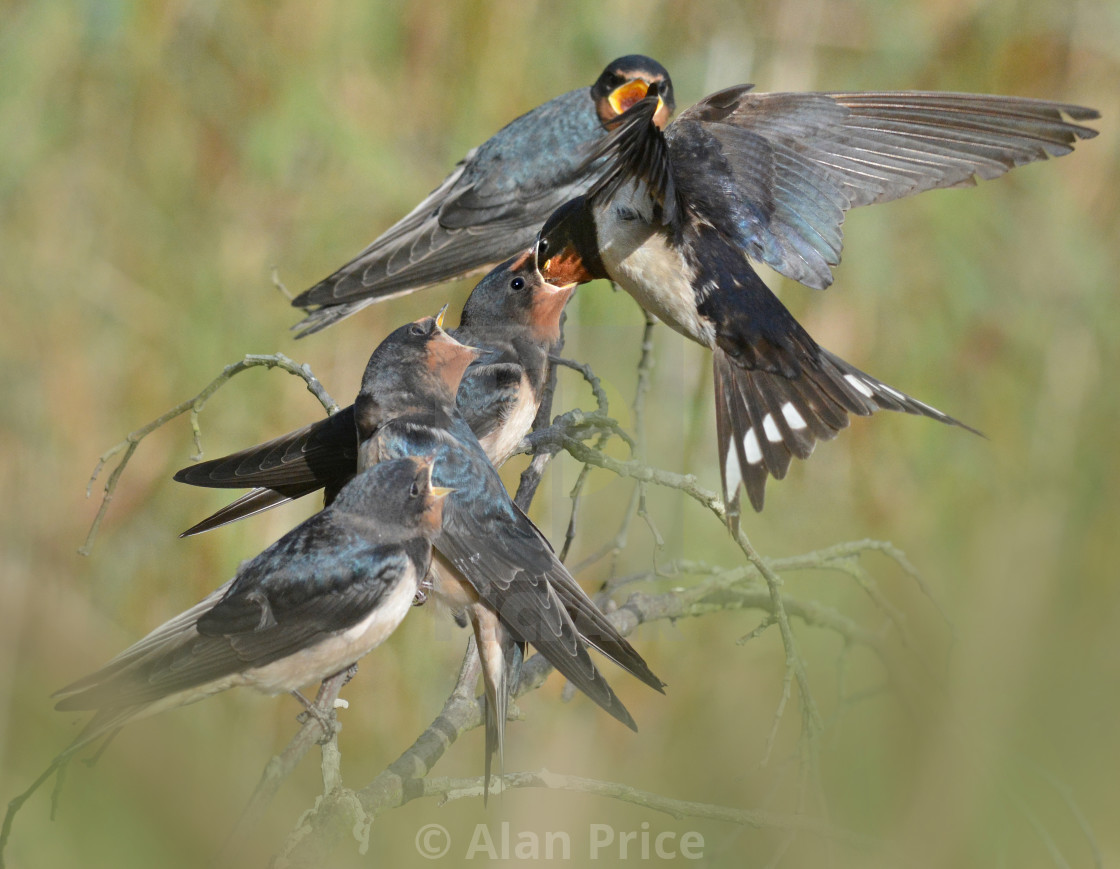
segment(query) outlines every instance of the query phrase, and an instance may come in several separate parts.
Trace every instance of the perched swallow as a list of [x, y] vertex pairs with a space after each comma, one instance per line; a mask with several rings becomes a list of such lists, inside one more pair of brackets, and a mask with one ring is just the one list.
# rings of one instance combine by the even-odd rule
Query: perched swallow
[[190, 609], [161, 626], [96, 672], [56, 692], [59, 710], [96, 710], [66, 755], [135, 719], [196, 701], [233, 686], [247, 685], [267, 693], [292, 692], [306, 704], [297, 689], [345, 670], [385, 640], [402, 621], [431, 562], [431, 541], [440, 531], [445, 500], [450, 490], [432, 484], [433, 457], [387, 461], [358, 475], [339, 491], [331, 506], [308, 519], [240, 567], [235, 578]]
[[541, 224], [558, 206], [586, 189], [598, 170], [584, 161], [622, 113], [645, 96], [650, 84], [659, 83], [661, 103], [654, 118], [664, 126], [675, 109], [670, 75], [656, 60], [633, 54], [611, 62], [591, 87], [568, 92], [515, 119], [463, 159], [437, 189], [351, 261], [294, 299], [292, 305], [308, 309], [308, 316], [295, 326], [301, 337], [318, 331], [372, 303], [490, 268], [531, 244]]
[[[345, 474], [381, 460], [430, 448], [437, 456], [440, 485], [461, 485], [447, 505], [456, 518], [438, 540], [432, 572], [435, 596], [473, 624], [487, 692], [487, 784], [493, 753], [502, 754], [505, 714], [525, 643], [531, 642], [562, 674], [620, 721], [634, 728], [633, 720], [590, 660], [585, 646], [590, 644], [658, 691], [663, 685], [570, 576], [539, 531], [510, 500], [483, 447], [454, 402], [465, 395], [459, 377], [477, 353], [444, 333], [435, 319], [427, 318], [397, 329], [373, 352], [358, 399], [349, 411], [352, 432], [345, 461], [319, 457], [321, 442], [304, 430], [242, 453], [182, 471], [176, 479], [208, 485], [265, 485], [256, 491], [282, 500], [323, 487], [322, 468], [346, 464]], [[559, 313], [573, 287], [558, 289], [544, 286], [527, 256], [488, 275], [468, 300], [460, 330], [499, 336], [474, 367], [479, 373], [467, 403], [492, 453], [501, 455], [503, 442], [516, 444], [530, 425], [534, 413], [509, 414], [504, 408], [520, 406], [520, 401], [499, 399], [513, 384], [531, 381], [535, 395], [546, 376], [547, 348], [558, 339]], [[520, 418], [517, 438], [498, 435], [515, 415]], [[311, 444], [312, 461], [303, 460], [300, 444]], [[495, 418], [506, 420], [499, 426], [484, 425]]]
[[486, 782], [488, 788], [492, 755], [501, 756], [509, 693], [515, 686], [519, 651], [530, 643], [566, 678], [615, 718], [635, 730], [634, 721], [589, 657], [588, 644], [658, 691], [664, 686], [566, 570], [543, 535], [510, 498], [486, 453], [455, 405], [457, 382], [431, 376], [440, 366], [414, 350], [425, 337], [441, 331], [432, 318], [398, 328], [376, 349], [368, 364], [353, 411], [358, 435], [358, 468], [406, 455], [435, 454], [437, 462], [435, 481], [454, 490], [445, 509], [443, 529], [434, 542], [433, 577], [435, 594], [453, 610], [464, 613], [474, 628], [487, 694], [487, 725]]
[[[460, 343], [482, 349], [481, 355], [471, 361], [459, 385], [456, 404], [495, 468], [505, 462], [528, 432], [535, 417], [549, 373], [549, 354], [559, 342], [561, 313], [576, 285], [555, 286], [543, 281], [530, 256], [523, 254], [495, 268], [473, 289], [464, 306], [458, 328], [450, 332]], [[184, 537], [206, 531], [323, 489], [326, 504], [357, 471], [357, 436], [353, 404], [335, 414], [263, 444], [224, 457], [187, 467], [176, 473], [175, 480], [193, 485], [223, 488], [257, 488], [184, 532]]]
[[933, 188], [968, 186], [1029, 162], [1069, 153], [1077, 140], [1096, 136], [1095, 130], [1069, 122], [1099, 117], [1093, 109], [1022, 98], [946, 93], [750, 93], [751, 85], [736, 86], [703, 99], [663, 130], [653, 121], [659, 106], [656, 86], [626, 114], [592, 159], [609, 161], [604, 176], [584, 195], [564, 205], [546, 221], [537, 241], [537, 263], [546, 280], [563, 282], [610, 278], [674, 330], [713, 350], [718, 443], [723, 487], [732, 529], [737, 528], [741, 483], [756, 510], [762, 510], [766, 475], [783, 478], [793, 457], [808, 458], [817, 440], [828, 440], [849, 423], [848, 413], [866, 416], [881, 409], [920, 414], [954, 426], [963, 424], [860, 371], [819, 346], [755, 273], [747, 258], [760, 261], [784, 275], [819, 290], [828, 286], [840, 257], [844, 214], [851, 207], [888, 201]]

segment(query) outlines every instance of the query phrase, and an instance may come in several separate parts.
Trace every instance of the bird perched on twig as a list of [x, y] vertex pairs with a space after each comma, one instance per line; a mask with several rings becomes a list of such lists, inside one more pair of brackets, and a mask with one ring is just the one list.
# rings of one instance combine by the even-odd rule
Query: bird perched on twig
[[563, 282], [610, 278], [672, 329], [713, 350], [718, 446], [724, 496], [732, 529], [738, 525], [740, 484], [756, 510], [762, 510], [767, 475], [783, 478], [793, 457], [807, 458], [818, 440], [830, 439], [849, 423], [848, 414], [867, 415], [882, 409], [919, 414], [956, 426], [962, 423], [860, 371], [818, 345], [762, 281], [748, 261], [754, 259], [812, 288], [827, 288], [841, 256], [843, 216], [850, 208], [893, 200], [933, 188], [967, 186], [1037, 160], [1069, 153], [1077, 140], [1096, 136], [1095, 130], [1065, 120], [1084, 121], [1099, 116], [1093, 109], [1024, 98], [948, 93], [753, 93], [749, 84], [730, 88], [699, 101], [663, 130], [655, 120], [664, 109], [657, 84], [620, 121], [592, 158], [605, 172], [588, 193], [565, 204], [545, 222], [537, 242], [537, 263], [546, 279]]
[[455, 490], [449, 501], [433, 561], [434, 593], [453, 610], [464, 613], [474, 629], [487, 695], [487, 736], [486, 781], [488, 787], [491, 758], [496, 751], [501, 762], [508, 697], [514, 688], [525, 644], [531, 644], [571, 683], [619, 721], [636, 730], [635, 722], [587, 654], [591, 645], [640, 680], [660, 691], [664, 685], [567, 572], [542, 534], [510, 498], [477, 438], [455, 407], [455, 385], [432, 374], [431, 356], [416, 355], [414, 347], [439, 326], [430, 318], [398, 329], [371, 356], [354, 409], [358, 438], [358, 467], [405, 455], [434, 452], [440, 465], [436, 481]]
[[[348, 410], [351, 428], [348, 457], [330, 466], [319, 437], [308, 428], [244, 452], [182, 471], [176, 479], [203, 485], [264, 485], [272, 488], [256, 490], [264, 500], [272, 493], [281, 501], [334, 483], [321, 469], [344, 465], [343, 474], [387, 458], [433, 450], [439, 462], [438, 482], [456, 490], [449, 502], [444, 531], [437, 540], [432, 582], [436, 597], [473, 625], [487, 694], [487, 788], [492, 755], [502, 756], [506, 712], [526, 643], [532, 643], [556, 669], [613, 716], [633, 728], [635, 723], [586, 653], [589, 644], [659, 691], [663, 684], [575, 582], [531, 521], [513, 504], [487, 456], [506, 454], [530, 426], [547, 366], [547, 346], [558, 339], [559, 312], [572, 289], [544, 285], [527, 254], [498, 268], [479, 284], [464, 309], [463, 324], [457, 334], [487, 334], [495, 345], [461, 375], [477, 351], [461, 347], [432, 317], [401, 327], [386, 338], [370, 358], [357, 401]], [[468, 407], [466, 415], [456, 408], [456, 392]], [[529, 404], [521, 413], [505, 411]], [[471, 428], [481, 433], [486, 449]]]
[[196, 701], [233, 686], [247, 685], [268, 693], [292, 692], [308, 707], [298, 688], [344, 671], [386, 639], [402, 621], [431, 562], [431, 540], [439, 533], [448, 488], [432, 485], [433, 457], [406, 457], [372, 467], [344, 485], [330, 506], [306, 520], [239, 568], [236, 577], [194, 607], [165, 623], [99, 670], [57, 692], [59, 710], [96, 710], [68, 753], [138, 718]]
[[584, 190], [597, 175], [597, 167], [584, 161], [621, 114], [643, 97], [652, 83], [660, 85], [663, 105], [655, 121], [664, 126], [674, 106], [670, 75], [655, 59], [633, 54], [611, 62], [591, 87], [574, 90], [552, 99], [511, 122], [483, 144], [469, 152], [450, 175], [410, 213], [386, 231], [350, 262], [294, 299], [292, 305], [307, 309], [307, 317], [295, 326], [301, 337], [318, 331], [372, 303], [489, 268], [529, 246], [542, 223], [555, 208]]
[[[534, 265], [532, 254], [523, 254], [496, 267], [474, 287], [463, 308], [459, 327], [449, 333], [461, 343], [482, 350], [478, 358], [470, 359], [457, 391], [456, 406], [495, 467], [501, 466], [517, 448], [535, 418], [550, 371], [549, 356], [560, 339], [560, 316], [576, 285], [555, 286], [544, 281]], [[333, 415], [257, 446], [181, 469], [174, 479], [195, 486], [254, 489], [184, 532], [184, 536], [200, 533], [323, 489], [326, 504], [357, 470], [357, 441], [353, 404]]]

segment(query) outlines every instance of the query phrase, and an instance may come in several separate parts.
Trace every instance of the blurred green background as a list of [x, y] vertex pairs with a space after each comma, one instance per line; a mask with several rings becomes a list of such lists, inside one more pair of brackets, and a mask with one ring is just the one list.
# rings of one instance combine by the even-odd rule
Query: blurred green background
[[[783, 298], [822, 344], [860, 367], [983, 430], [989, 439], [891, 413], [860, 421], [768, 490], [767, 511], [745, 522], [756, 548], [775, 558], [869, 536], [905, 549], [954, 621], [953, 643], [934, 609], [895, 565], [877, 556], [864, 559], [888, 599], [906, 615], [918, 644], [897, 654], [933, 662], [918, 721], [881, 693], [837, 713], [837, 637], [794, 624], [829, 731], [820, 746], [821, 817], [894, 843], [889, 852], [833, 850], [833, 866], [1051, 866], [1051, 843], [1072, 866], [1092, 865], [1093, 854], [1062, 794], [1075, 798], [1108, 864], [1120, 860], [1120, 657], [1115, 646], [1120, 620], [1120, 495], [1117, 280], [1120, 269], [1120, 3], [998, 0], [575, 3], [101, 2], [5, 3], [0, 31], [0, 265], [4, 291], [0, 482], [8, 500], [0, 559], [0, 803], [24, 788], [81, 725], [52, 709], [48, 695], [200, 598], [314, 507], [300, 504], [189, 542], [175, 533], [226, 501], [222, 494], [174, 486], [169, 477], [193, 452], [185, 418], [145, 440], [124, 476], [92, 557], [76, 554], [98, 503], [83, 491], [98, 454], [189, 395], [243, 354], [280, 351], [309, 364], [342, 404], [351, 401], [369, 350], [395, 325], [464, 298], [469, 284], [432, 290], [373, 308], [298, 344], [285, 331], [298, 317], [271, 283], [272, 268], [294, 294], [342, 264], [428, 192], [467, 150], [543, 99], [592, 82], [609, 59], [647, 52], [670, 68], [681, 108], [723, 86], [751, 80], [763, 90], [956, 89], [1047, 97], [1101, 109], [1100, 136], [1069, 156], [966, 191], [944, 191], [849, 215], [845, 262], [828, 294], [782, 284]], [[558, 678], [521, 702], [527, 720], [509, 725], [507, 769], [550, 769], [620, 782], [676, 798], [793, 812], [799, 708], [792, 702], [769, 766], [759, 767], [784, 674], [777, 633], [737, 646], [759, 615], [734, 613], [642, 628], [633, 640], [670, 688], [663, 698], [607, 669], [642, 730], [634, 736], [581, 698], [563, 705]], [[53, 824], [45, 791], [23, 808], [8, 852], [11, 866], [199, 866], [221, 845], [268, 759], [294, 732], [295, 701], [235, 692], [128, 728], [94, 769], [74, 765]], [[704, 834], [704, 866], [818, 865], [827, 854], [817, 839], [785, 845], [782, 833], [666, 816], [583, 794], [518, 791], [490, 803], [417, 801], [375, 823], [367, 856], [345, 847], [330, 865], [415, 860], [415, 831], [433, 821], [451, 830], [453, 851], [435, 865], [458, 865], [476, 824], [569, 833], [577, 866], [586, 855], [588, 824]], [[416, 611], [351, 684], [342, 740], [346, 783], [358, 787], [395, 758], [436, 715], [453, 681], [466, 636], [430, 608]], [[650, 461], [717, 487], [708, 354], [668, 333], [657, 336]], [[321, 411], [295, 378], [259, 370], [243, 374], [213, 398], [202, 419], [206, 455], [216, 456], [306, 423]], [[625, 419], [642, 321], [630, 298], [593, 284], [570, 307], [568, 352], [600, 368]], [[679, 497], [657, 495], [650, 507], [667, 544], [659, 553], [639, 520], [614, 568], [624, 574], [684, 556], [733, 565], [738, 558], [716, 521]], [[262, 865], [319, 791], [318, 760], [310, 756], [241, 848], [241, 865]], [[788, 593], [828, 604], [874, 632], [884, 617], [848, 576], [787, 574]], [[630, 487], [599, 472], [592, 476], [576, 559], [610, 538]], [[556, 463], [533, 515], [556, 540], [563, 534], [575, 465]], [[436, 774], [479, 775], [483, 737], [476, 730], [451, 748]], [[878, 686], [883, 671], [864, 651], [846, 657], [849, 691]], [[577, 380], [564, 374], [558, 409], [591, 402]], [[604, 562], [580, 575], [591, 589], [611, 568]]]

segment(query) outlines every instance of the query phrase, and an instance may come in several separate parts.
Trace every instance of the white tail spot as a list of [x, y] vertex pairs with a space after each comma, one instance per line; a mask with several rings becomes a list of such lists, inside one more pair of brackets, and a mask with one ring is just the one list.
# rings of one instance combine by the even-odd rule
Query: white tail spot
[[753, 426], [745, 435], [743, 441], [746, 458], [749, 464], [754, 465], [760, 463], [763, 457], [758, 439]]
[[735, 495], [742, 481], [741, 469], [735, 444], [729, 440], [727, 447], [727, 455], [725, 465], [725, 473], [726, 489], [725, 494], [728, 500], [731, 500]]
[[797, 409], [792, 403], [787, 401], [781, 408], [784, 417], [787, 423], [792, 429], [797, 430], [803, 429], [807, 427], [807, 423]]
[[772, 414], [768, 413], [763, 420], [763, 429], [768, 440], [772, 443], [778, 443], [782, 441], [782, 435], [773, 418]]
[[872, 389], [866, 382], [851, 374], [844, 374], [845, 378], [855, 389], [869, 398], [873, 397], [874, 394]]

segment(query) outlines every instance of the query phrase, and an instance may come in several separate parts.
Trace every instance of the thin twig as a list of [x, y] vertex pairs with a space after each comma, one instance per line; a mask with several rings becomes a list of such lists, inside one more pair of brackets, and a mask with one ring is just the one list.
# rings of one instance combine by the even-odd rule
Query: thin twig
[[[345, 671], [322, 681], [313, 705], [319, 714], [306, 714], [299, 730], [280, 754], [276, 755], [268, 762], [256, 787], [240, 817], [219, 852], [219, 863], [263, 814], [283, 783], [292, 773], [306, 754], [314, 745], [323, 743], [325, 738], [335, 739], [341, 726], [336, 717], [336, 702], [342, 688], [349, 679], [350, 674]], [[325, 733], [323, 723], [324, 719], [332, 721], [331, 733]]]
[[[482, 701], [467, 690], [462, 677], [437, 718], [400, 757], [356, 793], [364, 814], [372, 819], [423, 794], [425, 777], [458, 737], [482, 723]], [[646, 622], [704, 616], [714, 612], [756, 608], [773, 615], [771, 593], [765, 584], [749, 578], [732, 584], [715, 575], [693, 586], [656, 595], [636, 593], [607, 617], [624, 637]], [[285, 844], [279, 865], [321, 865], [336, 845], [348, 835], [353, 824], [350, 816], [332, 818], [331, 809], [322, 806], [304, 816]], [[848, 643], [866, 646], [880, 658], [892, 679], [897, 670], [880, 638], [831, 608], [782, 595], [783, 611], [808, 625], [833, 631]], [[521, 674], [517, 696], [536, 690], [553, 670], [541, 654], [527, 659]]]
[[101, 524], [112, 500], [119, 479], [141, 440], [176, 417], [189, 412], [196, 453], [192, 458], [197, 461], [202, 457], [201, 434], [197, 417], [210, 397], [237, 374], [254, 367], [279, 368], [304, 380], [308, 389], [320, 402], [329, 415], [337, 412], [339, 407], [315, 376], [308, 365], [299, 365], [281, 353], [269, 355], [247, 355], [243, 360], [226, 366], [221, 373], [194, 397], [178, 404], [154, 420], [128, 434], [124, 440], [110, 448], [100, 456], [88, 481], [86, 491], [87, 497], [91, 496], [94, 483], [109, 460], [123, 451], [124, 454], [107, 479], [101, 504], [88, 532], [85, 542], [78, 550], [81, 555], [90, 555]]
[[[564, 428], [555, 425], [531, 435], [529, 439], [535, 445], [559, 446], [579, 461], [607, 469], [620, 476], [628, 477], [682, 491], [707, 508], [726, 524], [726, 512], [723, 502], [716, 493], [701, 486], [693, 475], [683, 475], [655, 468], [638, 461], [620, 461], [590, 446], [569, 434]], [[776, 620], [787, 659], [791, 664], [798, 687], [802, 710], [810, 737], [820, 731], [821, 719], [811, 692], [807, 675], [782, 603], [781, 592], [782, 580], [766, 563], [752, 546], [744, 531], [740, 527], [734, 539], [746, 557], [759, 571], [769, 587]]]

